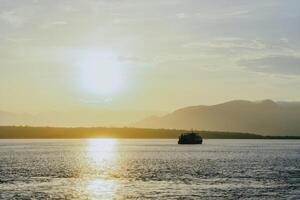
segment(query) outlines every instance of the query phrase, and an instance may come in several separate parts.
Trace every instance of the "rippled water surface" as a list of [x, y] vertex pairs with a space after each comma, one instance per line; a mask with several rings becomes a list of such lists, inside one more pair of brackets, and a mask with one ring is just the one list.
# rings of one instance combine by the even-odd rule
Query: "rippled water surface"
[[133, 140], [90, 139], [86, 140], [0, 140], [0, 199], [202, 199], [300, 199], [300, 141], [292, 140], [205, 140], [203, 145], [177, 145], [175, 140]]

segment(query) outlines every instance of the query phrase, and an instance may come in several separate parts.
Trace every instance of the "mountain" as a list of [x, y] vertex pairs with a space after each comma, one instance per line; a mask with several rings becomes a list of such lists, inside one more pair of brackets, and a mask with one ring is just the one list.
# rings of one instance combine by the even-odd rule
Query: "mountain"
[[300, 102], [275, 102], [271, 100], [266, 100], [255, 102], [240, 100], [235, 100], [230, 102], [209, 106], [196, 106], [188, 107], [177, 110], [174, 112], [161, 117], [152, 117], [138, 122], [133, 125], [135, 127], [144, 128], [189, 129], [193, 129], [215, 131], [244, 132], [257, 133], [267, 135], [300, 135]]

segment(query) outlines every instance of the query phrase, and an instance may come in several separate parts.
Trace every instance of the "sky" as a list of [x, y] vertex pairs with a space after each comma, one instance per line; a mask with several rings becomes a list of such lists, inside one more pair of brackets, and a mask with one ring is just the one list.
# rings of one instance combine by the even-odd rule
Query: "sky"
[[137, 111], [171, 111], [186, 106], [206, 104], [210, 105], [236, 99], [258, 100], [265, 99], [292, 101], [300, 101], [300, 0], [220, 0], [216, 1], [206, 0], [86, 0], [0, 0], [0, 110], [12, 112], [33, 112], [72, 111], [80, 109], [99, 109]]

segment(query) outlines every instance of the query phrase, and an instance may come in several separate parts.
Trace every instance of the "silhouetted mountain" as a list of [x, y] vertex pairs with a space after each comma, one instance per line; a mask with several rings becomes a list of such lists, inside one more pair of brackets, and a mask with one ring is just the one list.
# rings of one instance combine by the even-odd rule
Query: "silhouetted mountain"
[[279, 102], [277, 103], [271, 100], [267, 100], [256, 102], [241, 100], [235, 100], [226, 103], [209, 106], [193, 106], [180, 109], [170, 114], [160, 117], [146, 119], [135, 124], [132, 126], [147, 128], [161, 128], [184, 129], [193, 129], [215, 131], [244, 132], [248, 132], [269, 135], [300, 135], [300, 102]]

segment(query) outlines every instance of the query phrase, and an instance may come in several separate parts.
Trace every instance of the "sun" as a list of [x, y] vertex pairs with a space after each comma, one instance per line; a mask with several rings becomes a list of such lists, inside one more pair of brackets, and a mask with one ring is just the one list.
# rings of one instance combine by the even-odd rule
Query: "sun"
[[92, 50], [81, 56], [79, 64], [78, 62], [79, 68], [79, 78], [80, 76], [79, 85], [81, 90], [89, 94], [95, 95], [106, 96], [110, 96], [122, 90], [125, 84], [124, 64], [119, 61], [115, 55], [109, 52], [105, 52], [101, 51]]

